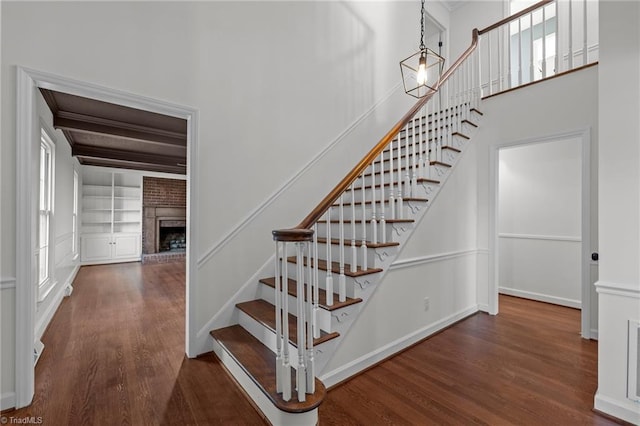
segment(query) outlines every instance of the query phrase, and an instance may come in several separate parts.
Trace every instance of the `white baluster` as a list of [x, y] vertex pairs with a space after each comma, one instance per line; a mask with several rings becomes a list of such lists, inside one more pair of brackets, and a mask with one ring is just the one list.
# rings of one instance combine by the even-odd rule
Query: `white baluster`
[[[394, 171], [393, 173], [394, 161], [393, 154], [394, 150], [393, 148], [394, 144], [393, 139], [389, 145], [389, 171], [390, 177], [389, 181], [390, 187], [389, 204], [389, 208], [390, 216], [392, 220], [396, 218], [396, 207], [394, 189]], [[396, 138], [400, 138], [400, 131], [396, 137]]]
[[[568, 7], [569, 10], [568, 15], [568, 70], [572, 70], [573, 68], [573, 23], [572, 0], [568, 0]], [[558, 16], [555, 17], [558, 19]]]
[[306, 382], [305, 345], [306, 339], [305, 330], [306, 328], [305, 313], [304, 281], [305, 271], [303, 255], [306, 243], [302, 242], [295, 243], [296, 249], [297, 305], [297, 343], [298, 361], [296, 381], [297, 386], [298, 400], [301, 402], [306, 400]]
[[522, 85], [523, 81], [522, 68], [522, 30], [521, 19], [518, 19], [518, 86]]
[[362, 204], [361, 208], [362, 212], [361, 219], [362, 217], [362, 243], [361, 241], [362, 260], [361, 267], [363, 271], [368, 269], [367, 262], [367, 253], [366, 234], [367, 236], [366, 228], [367, 224], [366, 223], [366, 191], [364, 173], [361, 177], [362, 181]]
[[530, 35], [529, 40], [530, 44], [529, 47], [530, 59], [529, 57], [530, 63], [530, 75], [529, 82], [531, 82], [535, 81], [535, 76], [534, 72], [535, 72], [534, 62], [533, 33], [533, 12], [529, 14], [530, 22]]
[[[559, 40], [560, 40], [559, 28], [559, 24], [556, 24], [555, 50], [555, 59], [554, 57], [555, 65], [554, 74], [558, 74], [560, 71], [560, 64], [559, 60], [560, 54]], [[558, 1], [554, 1], [555, 11], [555, 18], [557, 23], [559, 23], [558, 6]]]
[[[376, 162], [375, 158], [371, 165], [372, 169], [372, 188], [371, 192], [372, 196], [372, 220], [371, 218], [372, 234], [371, 241], [376, 245], [378, 241], [377, 228], [377, 217], [376, 194], [376, 168], [375, 166]], [[381, 162], [380, 171], [381, 176], [384, 172], [384, 166]]]
[[357, 255], [356, 232], [356, 218], [355, 201], [356, 203], [355, 194], [355, 187], [356, 183], [354, 181], [351, 186], [351, 257], [350, 270], [353, 274], [357, 271]]
[[491, 33], [493, 32], [489, 32], [488, 34], [487, 32], [488, 48], [488, 85], [489, 85], [488, 89], [489, 95], [493, 94], [493, 86], [492, 65], [492, 60], [491, 37]]
[[326, 256], [326, 263], [327, 267], [326, 276], [325, 288], [326, 292], [326, 306], [333, 306], [333, 283], [331, 253], [332, 248], [331, 239], [331, 208], [330, 206], [327, 213], [327, 217]]
[[[386, 243], [386, 231], [385, 208], [385, 195], [384, 162], [384, 149], [381, 153], [381, 175], [380, 198], [381, 207], [380, 210], [380, 221], [381, 235], [382, 233], [381, 239], [382, 243]], [[375, 191], [375, 187], [373, 190]]]
[[432, 156], [431, 155], [431, 140], [433, 137], [433, 98], [426, 104], [426, 116], [425, 139], [426, 143], [425, 162], [425, 177], [429, 180], [431, 177], [431, 164], [430, 164]]
[[[306, 367], [306, 393], [313, 394], [315, 391], [315, 371], [314, 348], [314, 330], [317, 328], [316, 323], [314, 295], [313, 282], [314, 267], [309, 260], [307, 286], [306, 310], [306, 326], [305, 331], [307, 340], [306, 345], [305, 363]], [[316, 243], [314, 237], [314, 243], [306, 243], [309, 253], [309, 258], [311, 258], [313, 247]], [[315, 257], [313, 264], [317, 263]]]
[[281, 290], [282, 286], [281, 266], [280, 243], [276, 240], [275, 245], [276, 252], [275, 259], [275, 300], [276, 322], [276, 392], [281, 393], [283, 392], [283, 387], [282, 366], [283, 362], [282, 345], [282, 294]]
[[409, 130], [409, 123], [405, 127], [405, 170], [404, 193], [404, 198], [409, 198], [410, 196], [411, 187], [410, 166], [410, 146], [409, 141], [410, 137]]
[[419, 128], [418, 141], [418, 167], [417, 165], [418, 177], [421, 179], [425, 177], [424, 165], [423, 142], [423, 129], [422, 125], [424, 110], [424, 105], [419, 112], [418, 123]]
[[313, 318], [313, 338], [320, 338], [320, 330], [317, 319], [318, 317], [320, 307], [319, 306], [319, 273], [318, 262], [319, 258], [318, 243], [318, 226], [316, 222], [313, 227], [314, 231], [314, 236], [313, 249], [314, 253], [313, 272], [313, 309], [314, 313]]
[[542, 79], [546, 78], [547, 74], [546, 47], [546, 38], [547, 34], [546, 19], [546, 7], [542, 7], [542, 24], [543, 28], [542, 37]]
[[[396, 218], [401, 219], [403, 218], [403, 200], [402, 181], [401, 158], [401, 151], [402, 153], [401, 144], [401, 133], [399, 133], [397, 143], [398, 154], [397, 161], [397, 184], [396, 207], [397, 207]], [[405, 129], [405, 138], [407, 134]]]
[[413, 123], [412, 140], [411, 148], [412, 150], [412, 162], [411, 160], [412, 170], [411, 184], [410, 195], [412, 197], [416, 197], [417, 191], [417, 185], [418, 171], [419, 171], [417, 158], [416, 153], [416, 122], [420, 122], [414, 118], [412, 122]]
[[587, 19], [587, 0], [583, 0], [583, 65], [586, 65], [588, 62], [588, 43], [587, 24], [588, 26]]
[[282, 370], [281, 374], [282, 380], [282, 396], [283, 400], [288, 401], [290, 400], [292, 391], [291, 386], [291, 371], [289, 347], [289, 330], [288, 315], [289, 313], [287, 292], [288, 280], [287, 249], [287, 245], [286, 241], [283, 245], [282, 268], [282, 289], [280, 296], [282, 299], [282, 309], [281, 313], [282, 327], [282, 333], [283, 361], [281, 366]]
[[344, 211], [343, 200], [344, 194], [340, 195], [339, 208], [339, 274], [339, 285], [338, 289], [339, 299], [340, 302], [344, 302], [346, 299], [346, 287], [345, 264], [345, 248], [344, 244], [345, 240], [344, 235]]

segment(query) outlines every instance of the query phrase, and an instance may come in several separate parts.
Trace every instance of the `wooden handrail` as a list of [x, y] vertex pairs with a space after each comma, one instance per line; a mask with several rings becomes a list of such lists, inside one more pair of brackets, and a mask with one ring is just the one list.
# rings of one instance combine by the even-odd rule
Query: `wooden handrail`
[[277, 241], [300, 241], [300, 230], [309, 230], [335, 202], [381, 153], [384, 149], [394, 138], [398, 133], [433, 96], [440, 87], [459, 67], [473, 52], [477, 47], [479, 35], [479, 31], [475, 28], [472, 33], [472, 43], [448, 70], [441, 76], [436, 85], [436, 90], [422, 98], [412, 107], [359, 162], [313, 210], [295, 228], [289, 229], [272, 230], [273, 239]]
[[528, 14], [533, 11], [549, 3], [556, 1], [557, 0], [543, 0], [523, 10], [501, 20], [485, 28], [478, 31], [479, 35], [481, 35], [493, 30], [501, 26], [511, 22], [523, 16]]

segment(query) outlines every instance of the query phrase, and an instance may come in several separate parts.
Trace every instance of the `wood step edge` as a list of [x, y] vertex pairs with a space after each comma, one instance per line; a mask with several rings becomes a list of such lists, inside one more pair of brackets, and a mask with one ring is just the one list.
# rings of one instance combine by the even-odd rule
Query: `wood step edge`
[[[332, 311], [363, 302], [361, 298], [353, 298], [347, 297], [344, 302], [340, 302], [337, 293], [334, 293], [334, 303], [330, 306], [319, 302], [320, 307], [328, 311]], [[289, 277], [288, 290], [288, 294], [294, 297], [297, 297], [297, 282]], [[259, 282], [272, 288], [275, 290], [275, 277], [266, 278], [260, 279]], [[319, 288], [319, 297], [320, 301], [325, 300], [326, 302], [326, 290]]]
[[[438, 185], [441, 183], [440, 181], [427, 178], [419, 178], [417, 179], [418, 183], [428, 183], [436, 185]], [[375, 186], [370, 185], [366, 185], [365, 188], [367, 190], [374, 189], [372, 188], [380, 189], [380, 185], [376, 184]], [[362, 190], [362, 186], [356, 186], [355, 191], [359, 191]], [[386, 182], [384, 186], [385, 187], [389, 187], [392, 185], [388, 182]], [[394, 183], [394, 187], [397, 187], [397, 183]]]
[[[366, 241], [366, 246], [369, 248], [382, 248], [389, 247], [398, 246], [401, 244], [398, 242], [374, 243], [370, 242], [371, 241]], [[339, 245], [340, 243], [339, 239], [331, 238], [331, 245]], [[346, 239], [345, 237], [344, 242], [344, 246], [351, 246], [351, 239]], [[318, 237], [318, 243], [326, 244], [326, 238], [322, 238]], [[359, 247], [361, 243], [361, 240], [356, 240]]]
[[470, 125], [476, 128], [479, 126], [477, 124], [473, 122], [468, 119], [464, 119], [460, 122], [463, 123], [465, 123]]
[[[237, 303], [236, 307], [244, 312], [265, 327], [275, 333], [276, 324], [275, 323], [275, 306], [269, 302], [261, 299], [257, 299], [252, 301]], [[293, 345], [297, 347], [297, 317], [290, 313], [288, 317], [290, 334], [289, 337], [289, 342]], [[334, 332], [327, 332], [322, 329], [320, 338], [314, 338], [314, 347], [327, 341], [338, 337], [340, 333]]]
[[453, 147], [449, 146], [445, 146], [441, 148], [443, 149], [441, 150], [448, 150], [452, 151], [456, 153], [460, 153], [461, 151], [460, 149]]
[[479, 110], [476, 108], [472, 108], [468, 111], [473, 112], [475, 112], [480, 115], [483, 116], [483, 113]]
[[448, 168], [453, 167], [449, 164], [438, 161], [434, 161], [430, 162], [430, 165], [437, 165]]
[[[403, 198], [403, 201], [416, 202], [421, 202], [426, 203], [430, 200], [423, 198], [407, 197], [409, 198]], [[358, 205], [362, 205], [362, 201], [358, 201], [354, 203], [348, 202], [344, 202], [343, 205], [344, 206]], [[369, 201], [365, 201], [365, 205], [370, 205], [372, 204], [372, 200], [367, 200]], [[384, 200], [385, 205], [386, 204], [390, 203], [388, 199]], [[339, 204], [334, 204], [330, 207], [339, 207]], [[377, 204], [381, 201], [377, 200], [376, 203]]]
[[[411, 223], [415, 222], [414, 219], [387, 219], [385, 220], [387, 224], [398, 223]], [[342, 222], [350, 224], [353, 222], [352, 220], [345, 220]], [[327, 223], [327, 221], [325, 220], [320, 220], [316, 222], [319, 223]], [[331, 223], [340, 223], [340, 221], [338, 220], [331, 220]], [[357, 223], [362, 223], [362, 219], [358, 219], [354, 222]], [[372, 221], [368, 218], [365, 222], [369, 223]]]
[[[283, 401], [281, 394], [276, 392], [275, 372], [276, 364], [275, 354], [247, 331], [239, 325], [235, 325], [211, 331], [210, 334], [218, 343], [251, 379], [265, 395], [279, 410], [290, 413], [303, 413], [316, 409], [322, 402], [326, 395], [326, 388], [320, 379], [315, 378], [315, 393], [306, 395], [306, 401], [300, 402], [294, 397], [289, 401]], [[292, 367], [292, 389], [295, 389], [295, 371]], [[232, 378], [231, 372], [227, 370]]]
[[[380, 268], [369, 268], [363, 271], [359, 265], [356, 272], [351, 272], [350, 268], [350, 264], [344, 263], [344, 275], [350, 277], [354, 278], [366, 275], [382, 272], [384, 270]], [[340, 273], [339, 262], [331, 262], [331, 272], [336, 275]], [[319, 259], [318, 265], [318, 269], [325, 271], [328, 271], [327, 261]], [[296, 264], [297, 260], [296, 256], [291, 256], [287, 258], [287, 262]], [[307, 259], [305, 256], [303, 263], [307, 267]]]

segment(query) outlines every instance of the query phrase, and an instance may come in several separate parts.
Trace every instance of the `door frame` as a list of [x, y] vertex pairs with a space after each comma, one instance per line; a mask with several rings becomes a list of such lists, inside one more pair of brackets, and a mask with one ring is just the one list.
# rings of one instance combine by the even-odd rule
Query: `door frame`
[[36, 226], [33, 191], [36, 155], [35, 144], [40, 141], [36, 134], [39, 123], [36, 107], [36, 91], [40, 88], [48, 89], [184, 119], [187, 121], [187, 218], [185, 351], [188, 357], [196, 357], [196, 321], [194, 303], [197, 299], [196, 272], [198, 268], [194, 251], [197, 246], [197, 234], [192, 227], [197, 221], [197, 175], [198, 109], [149, 98], [115, 89], [18, 66], [16, 70], [16, 228], [16, 293], [15, 328], [16, 332], [15, 351], [15, 408], [28, 406], [33, 399], [35, 388], [35, 366], [34, 361], [36, 294], [34, 282], [36, 266], [33, 250], [35, 246]]
[[498, 291], [499, 272], [498, 251], [498, 228], [499, 200], [498, 196], [499, 174], [499, 151], [503, 148], [550, 142], [565, 139], [580, 139], [582, 151], [581, 184], [581, 240], [581, 336], [586, 339], [596, 338], [597, 334], [591, 331], [591, 286], [590, 271], [591, 259], [591, 128], [578, 130], [521, 140], [495, 143], [489, 146], [489, 270], [488, 297], [488, 308], [490, 314], [494, 315], [499, 312]]

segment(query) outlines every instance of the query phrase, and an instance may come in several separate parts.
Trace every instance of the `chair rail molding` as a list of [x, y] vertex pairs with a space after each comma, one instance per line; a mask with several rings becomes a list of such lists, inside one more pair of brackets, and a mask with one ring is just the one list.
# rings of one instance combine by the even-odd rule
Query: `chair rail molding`
[[16, 287], [16, 278], [14, 277], [3, 277], [1, 278], [0, 279], [0, 290], [12, 289]]

